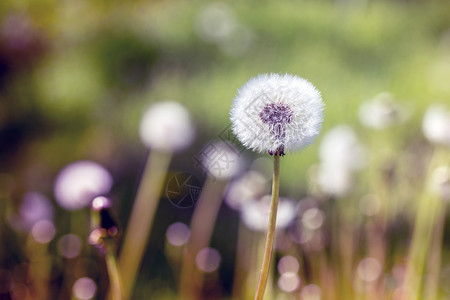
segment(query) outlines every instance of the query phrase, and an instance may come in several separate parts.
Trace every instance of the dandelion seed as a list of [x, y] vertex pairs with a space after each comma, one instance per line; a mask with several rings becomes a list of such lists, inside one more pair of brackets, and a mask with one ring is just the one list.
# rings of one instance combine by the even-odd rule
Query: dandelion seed
[[309, 81], [293, 75], [265, 74], [251, 79], [243, 85], [234, 99], [230, 114], [233, 131], [242, 144], [246, 147], [259, 152], [267, 152], [272, 155], [278, 153], [283, 156], [286, 151], [293, 152], [304, 148], [312, 143], [319, 133], [322, 125], [324, 105], [322, 101], [320, 93]]

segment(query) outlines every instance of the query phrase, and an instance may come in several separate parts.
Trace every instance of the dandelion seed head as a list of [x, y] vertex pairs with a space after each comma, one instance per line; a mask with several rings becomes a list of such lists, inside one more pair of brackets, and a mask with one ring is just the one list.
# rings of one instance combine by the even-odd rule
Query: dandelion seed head
[[428, 187], [430, 192], [440, 197], [444, 200], [449, 201], [450, 199], [450, 167], [446, 166], [439, 166], [434, 170], [428, 183]]
[[109, 192], [113, 182], [112, 177], [106, 169], [97, 163], [89, 161], [79, 161], [68, 165], [62, 169], [55, 180], [54, 193], [56, 200], [61, 207], [70, 210], [77, 210], [89, 205], [95, 197]]
[[318, 135], [322, 126], [324, 105], [320, 93], [309, 81], [293, 75], [265, 74], [251, 79], [242, 86], [234, 98], [230, 114], [233, 132], [245, 147], [260, 152], [278, 153], [284, 156], [284, 151], [293, 152], [300, 150], [311, 144]]
[[152, 105], [143, 115], [140, 126], [140, 136], [143, 143], [146, 147], [165, 152], [170, 152], [182, 150], [189, 146], [192, 142], [195, 136], [195, 132], [189, 113], [181, 104], [170, 101], [162, 102]]
[[[266, 231], [268, 225], [270, 208], [271, 196], [267, 195], [258, 200], [248, 201], [242, 205], [241, 214], [242, 219], [245, 225], [249, 228], [253, 230], [260, 231]], [[297, 212], [296, 207], [293, 201], [285, 198], [279, 198], [278, 208], [277, 212], [276, 229], [280, 229], [285, 228], [295, 219]]]
[[9, 213], [7, 217], [10, 225], [16, 230], [25, 231], [29, 231], [35, 223], [41, 220], [53, 220], [53, 206], [49, 199], [41, 193], [35, 192], [27, 192], [23, 197], [19, 210], [18, 214], [13, 213]]
[[438, 105], [433, 105], [428, 108], [425, 114], [423, 119], [422, 126], [423, 133], [428, 140], [432, 143], [446, 145], [450, 147], [450, 111], [446, 111], [445, 107]]
[[388, 127], [402, 122], [406, 120], [409, 116], [409, 112], [403, 107], [398, 104], [392, 94], [388, 92], [382, 92], [374, 97], [374, 98], [363, 103], [362, 104], [359, 109], [358, 114], [361, 123], [366, 126], [370, 128], [377, 129], [383, 129]]
[[253, 171], [249, 171], [239, 178], [229, 184], [226, 192], [225, 201], [228, 206], [236, 210], [240, 210], [245, 203], [259, 198], [267, 192], [267, 183], [265, 179], [259, 172]]

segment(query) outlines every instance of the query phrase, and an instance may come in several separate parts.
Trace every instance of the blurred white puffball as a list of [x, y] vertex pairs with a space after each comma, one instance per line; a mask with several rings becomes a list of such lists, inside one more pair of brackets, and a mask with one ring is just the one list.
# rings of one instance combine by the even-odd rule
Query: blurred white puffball
[[97, 163], [90, 161], [79, 161], [68, 165], [62, 169], [55, 180], [54, 189], [54, 193], [56, 200], [61, 207], [70, 210], [80, 209], [86, 206], [90, 205], [91, 201], [97, 196], [105, 194], [109, 192], [112, 186], [113, 182], [112, 176], [110, 174], [104, 167]]
[[8, 220], [10, 224], [14, 229], [19, 230], [28, 231], [32, 228], [34, 224], [41, 220], [53, 220], [53, 206], [49, 199], [41, 193], [35, 192], [27, 192], [23, 197], [19, 210], [18, 214], [10, 213], [8, 216]]
[[195, 136], [195, 130], [188, 112], [185, 107], [178, 103], [170, 101], [162, 102], [152, 105], [143, 115], [140, 126], [140, 136], [144, 145], [149, 148], [165, 152], [170, 152], [182, 150], [188, 147], [192, 142]]
[[353, 170], [362, 168], [365, 164], [366, 159], [366, 155], [364, 147], [359, 142], [355, 132], [350, 126], [342, 124], [335, 127], [328, 131], [324, 136], [320, 144], [319, 155], [322, 163], [329, 165], [334, 165]]
[[378, 129], [383, 129], [395, 124], [401, 123], [407, 119], [409, 115], [409, 113], [395, 101], [394, 96], [388, 92], [382, 92], [374, 97], [374, 98], [361, 104], [358, 114], [361, 123], [366, 126], [371, 128]]
[[428, 182], [428, 187], [430, 192], [440, 197], [444, 200], [449, 201], [450, 199], [450, 167], [446, 166], [441, 166], [436, 168], [431, 175], [431, 177]]
[[240, 162], [240, 158], [238, 154], [237, 149], [232, 148], [224, 142], [220, 141], [210, 141], [201, 151], [198, 158], [201, 165], [207, 173], [216, 179], [222, 180], [226, 180], [230, 179], [239, 173], [242, 168], [242, 164]]
[[323, 192], [331, 195], [340, 196], [347, 194], [351, 190], [353, 182], [353, 175], [354, 171], [360, 169], [366, 165], [366, 149], [360, 144], [354, 131], [349, 125], [338, 125], [326, 133], [320, 144], [319, 156], [321, 161], [317, 171], [317, 183], [319, 187]]
[[431, 105], [427, 110], [425, 114], [423, 119], [422, 126], [423, 133], [428, 140], [433, 143], [438, 144], [442, 144], [450, 147], [450, 111], [447, 111], [443, 106], [435, 105]]
[[260, 198], [263, 194], [267, 193], [267, 181], [261, 173], [254, 171], [249, 171], [241, 177], [234, 181], [229, 184], [225, 198], [225, 201], [228, 206], [236, 210], [240, 210], [243, 204], [249, 201]]
[[[253, 230], [260, 231], [266, 231], [268, 226], [270, 209], [271, 197], [270, 195], [266, 195], [259, 200], [255, 200], [247, 202], [242, 205], [241, 214], [242, 219], [245, 225], [249, 228]], [[279, 198], [276, 225], [276, 229], [281, 229], [287, 227], [295, 218], [297, 214], [296, 206], [293, 201], [285, 198]]]

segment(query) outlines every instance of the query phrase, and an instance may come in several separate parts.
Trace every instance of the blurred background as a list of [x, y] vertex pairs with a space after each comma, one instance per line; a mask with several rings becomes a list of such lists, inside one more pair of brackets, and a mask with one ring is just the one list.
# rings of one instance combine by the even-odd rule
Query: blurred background
[[[430, 237], [430, 249], [417, 249], [423, 285], [419, 293], [433, 295], [422, 299], [450, 299], [450, 230], [444, 202], [420, 221], [416, 215], [423, 197], [448, 198], [448, 142], [426, 136], [424, 116], [429, 107], [442, 108], [447, 121], [431, 126], [448, 138], [450, 130], [450, 1], [381, 1], [361, 0], [208, 2], [204, 1], [25, 1], [2, 0], [0, 4], [0, 280], [0, 299], [37, 299], [36, 279], [43, 280], [48, 299], [105, 299], [109, 284], [103, 254], [87, 242], [90, 231], [89, 209], [70, 210], [58, 204], [54, 191], [55, 180], [63, 167], [78, 160], [90, 160], [102, 165], [111, 175], [113, 182], [109, 195], [120, 232], [124, 232], [149, 151], [140, 140], [139, 127], [144, 111], [154, 103], [169, 100], [182, 104], [190, 113], [197, 136], [190, 147], [173, 154], [163, 191], [175, 174], [192, 174], [200, 191], [209, 173], [197, 162], [202, 150], [212, 140], [234, 140], [229, 134], [229, 111], [234, 95], [244, 82], [260, 73], [292, 73], [308, 79], [321, 91], [326, 107], [323, 129], [316, 143], [305, 150], [282, 158], [280, 197], [289, 198], [295, 206], [295, 214], [279, 232], [269, 299], [402, 299], [409, 254], [414, 251], [413, 235]], [[163, 192], [155, 216], [154, 223], [135, 286], [133, 299], [175, 299], [179, 293], [179, 271], [184, 239], [170, 239], [172, 231], [177, 238], [188, 229], [195, 206], [178, 207]], [[215, 220], [206, 267], [197, 265], [205, 278], [200, 299], [244, 299], [245, 289], [254, 290], [251, 281], [246, 288], [236, 284], [240, 262], [239, 238], [244, 234], [258, 240], [262, 234], [241, 223], [245, 213], [223, 202]], [[251, 170], [260, 173], [269, 193], [272, 160], [270, 156], [252, 153], [237, 143], [240, 170], [219, 193], [226, 199], [232, 184]], [[427, 188], [433, 168], [443, 167], [438, 183], [447, 192], [433, 193]], [[299, 264], [298, 269], [283, 270], [283, 257], [288, 257], [286, 265]], [[442, 259], [430, 264], [429, 254]]]

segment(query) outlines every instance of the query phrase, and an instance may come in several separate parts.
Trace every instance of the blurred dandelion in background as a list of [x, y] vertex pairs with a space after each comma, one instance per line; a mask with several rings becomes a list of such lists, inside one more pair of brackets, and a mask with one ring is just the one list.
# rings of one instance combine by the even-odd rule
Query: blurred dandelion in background
[[422, 126], [423, 133], [428, 140], [433, 143], [445, 145], [450, 147], [450, 111], [445, 110], [444, 106], [436, 105], [431, 105], [427, 110], [424, 116]]
[[168, 101], [155, 104], [146, 110], [142, 118], [139, 131], [141, 139], [146, 147], [162, 151], [169, 151], [169, 152], [182, 150], [191, 144], [195, 136], [195, 132], [188, 113], [184, 107], [177, 103], [172, 101]]
[[[245, 225], [249, 228], [256, 231], [266, 231], [268, 225], [269, 219], [269, 215], [271, 196], [267, 195], [261, 198], [245, 203], [242, 207], [241, 213], [241, 217]], [[295, 203], [291, 200], [286, 198], [279, 198], [279, 207], [277, 213], [277, 219], [276, 228], [281, 229], [285, 228], [295, 219], [296, 215]]]
[[249, 171], [230, 183], [228, 186], [225, 197], [225, 201], [228, 206], [236, 210], [240, 210], [245, 203], [253, 200], [258, 199], [268, 192], [267, 182], [265, 178], [258, 172], [254, 171]]
[[89, 161], [78, 161], [68, 165], [62, 169], [55, 180], [54, 189], [55, 198], [60, 206], [69, 210], [76, 210], [84, 207], [89, 206], [94, 197], [108, 193], [112, 187], [113, 181], [112, 177], [106, 169], [97, 163]]
[[53, 217], [54, 209], [52, 204], [48, 198], [44, 195], [40, 193], [36, 192], [28, 192], [23, 196], [19, 211], [17, 215], [12, 213], [8, 215], [8, 219], [10, 224], [14, 229], [19, 230], [23, 230], [27, 231], [31, 229], [35, 223], [41, 220], [48, 220], [52, 221]]
[[360, 122], [364, 125], [370, 128], [377, 129], [383, 129], [396, 124], [406, 121], [410, 114], [408, 110], [405, 107], [401, 106], [391, 93], [387, 92], [382, 92], [374, 97], [374, 98], [361, 104], [358, 114]]

